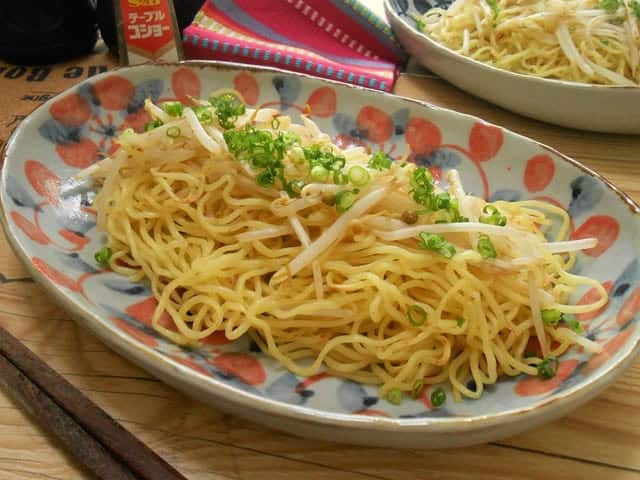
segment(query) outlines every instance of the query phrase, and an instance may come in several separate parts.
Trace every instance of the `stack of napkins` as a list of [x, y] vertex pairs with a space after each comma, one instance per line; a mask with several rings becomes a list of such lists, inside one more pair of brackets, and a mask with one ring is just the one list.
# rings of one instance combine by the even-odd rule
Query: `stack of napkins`
[[405, 54], [395, 39], [387, 23], [359, 0], [207, 0], [195, 17], [193, 23], [183, 31], [185, 56], [189, 59], [213, 59], [272, 66], [386, 91], [393, 89], [399, 66], [406, 60]]

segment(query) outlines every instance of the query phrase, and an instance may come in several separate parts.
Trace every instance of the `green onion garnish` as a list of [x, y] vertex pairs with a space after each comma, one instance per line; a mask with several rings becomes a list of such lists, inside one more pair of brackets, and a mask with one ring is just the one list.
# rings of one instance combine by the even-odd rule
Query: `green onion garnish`
[[95, 252], [94, 257], [95, 261], [99, 264], [104, 267], [108, 267], [109, 265], [110, 259], [112, 255], [112, 251], [110, 247], [105, 246]]
[[319, 182], [325, 182], [328, 180], [329, 176], [329, 172], [326, 168], [321, 165], [315, 165], [311, 170], [311, 176], [314, 181]]
[[181, 132], [180, 128], [176, 126], [171, 126], [173, 127], [169, 127], [166, 131], [166, 135], [171, 138], [177, 138], [180, 136]]
[[495, 225], [500, 226], [505, 226], [507, 222], [506, 218], [495, 206], [491, 205], [486, 205], [483, 209], [483, 213], [488, 214], [479, 217], [479, 222], [482, 223]]
[[388, 402], [394, 405], [398, 405], [401, 404], [403, 395], [400, 389], [396, 388], [392, 388], [387, 392], [386, 399]]
[[495, 248], [492, 243], [488, 235], [482, 233], [479, 237], [477, 245], [477, 250], [483, 258], [487, 259], [488, 258], [496, 258], [497, 254]]
[[559, 322], [563, 319], [563, 314], [559, 310], [555, 309], [544, 309], [540, 311], [541, 317], [544, 324], [551, 326], [557, 326]]
[[256, 182], [261, 186], [266, 187], [274, 185], [276, 180], [279, 180], [284, 190], [291, 195], [295, 195], [296, 186], [289, 186], [289, 182], [284, 175], [284, 165], [283, 160], [286, 154], [295, 150], [293, 147], [299, 142], [299, 137], [281, 132], [273, 133], [266, 130], [258, 130], [248, 124], [245, 128], [238, 130], [231, 129], [224, 132], [223, 136], [230, 151], [238, 161], [246, 162], [257, 171]]
[[164, 111], [171, 116], [178, 117], [182, 115], [184, 110], [184, 106], [181, 102], [177, 101], [165, 102], [162, 106]]
[[500, 9], [498, 5], [498, 1], [496, 0], [486, 0], [487, 3], [492, 10], [493, 12], [493, 21], [495, 22], [497, 19], [500, 13]]
[[419, 378], [414, 381], [414, 382], [412, 386], [412, 397], [415, 398], [419, 398], [421, 394], [424, 387], [423, 379]]
[[456, 320], [458, 327], [462, 327], [464, 324], [466, 320], [463, 318], [461, 317]]
[[358, 186], [364, 186], [369, 183], [371, 178], [369, 173], [364, 167], [357, 165], [353, 165], [349, 170], [348, 175], [349, 179], [353, 185]]
[[446, 240], [442, 235], [423, 232], [419, 235], [421, 241], [419, 245], [421, 248], [434, 251], [446, 258], [451, 258], [456, 254], [456, 249], [454, 245]]
[[274, 117], [271, 122], [271, 125], [272, 129], [276, 130], [279, 129], [280, 123], [279, 119], [275, 117]]
[[613, 13], [618, 10], [620, 4], [619, 0], [600, 0], [600, 8], [601, 8], [609, 13]]
[[334, 183], [338, 184], [339, 185], [345, 185], [349, 182], [349, 178], [348, 175], [339, 171], [334, 171], [333, 180], [334, 178]]
[[446, 392], [440, 387], [439, 387], [433, 391], [430, 396], [430, 398], [431, 402], [434, 407], [439, 407], [443, 405], [445, 403], [446, 399]]
[[368, 163], [368, 167], [378, 170], [385, 170], [390, 168], [393, 162], [391, 158], [387, 154], [382, 151], [378, 151], [373, 155], [372, 155]]
[[233, 128], [238, 117], [242, 115], [246, 112], [246, 108], [243, 102], [233, 94], [228, 93], [217, 96], [211, 96], [209, 99], [210, 102], [216, 109], [215, 113], [219, 123], [224, 129], [229, 129]]
[[158, 119], [156, 119], [149, 122], [144, 125], [144, 131], [147, 132], [156, 128], [163, 125], [162, 121]]
[[637, 0], [631, 0], [629, 3], [629, 5], [635, 15], [639, 20], [640, 18], [640, 2]]
[[457, 200], [450, 197], [448, 193], [444, 192], [437, 194], [435, 192], [435, 187], [431, 173], [425, 167], [418, 167], [411, 173], [410, 182], [412, 188], [410, 192], [415, 202], [424, 207], [424, 210], [417, 213], [438, 212], [438, 217], [435, 223], [457, 222], [468, 221], [468, 219], [460, 216], [458, 204]]
[[358, 191], [354, 190], [352, 191], [346, 190], [340, 192], [336, 194], [335, 199], [336, 208], [338, 212], [342, 213], [349, 209], [353, 204], [356, 200]]
[[286, 180], [283, 185], [285, 190], [290, 197], [300, 197], [301, 191], [305, 186], [305, 182], [301, 179], [295, 179], [288, 182]]
[[538, 377], [545, 380], [553, 378], [556, 374], [558, 369], [559, 364], [558, 360], [552, 357], [545, 358], [537, 367]]
[[422, 307], [416, 304], [410, 306], [407, 310], [407, 316], [410, 323], [415, 326], [422, 326], [425, 322], [427, 318], [427, 314], [426, 310]]
[[574, 319], [569, 319], [571, 320], [566, 320], [566, 323], [569, 328], [574, 332], [579, 335], [582, 335], [584, 332], [583, 328], [581, 324], [578, 320]]
[[213, 122], [213, 115], [210, 107], [203, 105], [197, 105], [192, 108], [194, 112], [200, 123], [205, 124], [209, 124]]

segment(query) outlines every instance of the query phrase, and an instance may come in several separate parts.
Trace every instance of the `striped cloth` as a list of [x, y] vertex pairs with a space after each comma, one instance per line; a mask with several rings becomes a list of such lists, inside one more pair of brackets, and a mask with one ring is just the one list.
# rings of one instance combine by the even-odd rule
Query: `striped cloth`
[[183, 35], [185, 55], [187, 59], [214, 59], [272, 66], [386, 91], [392, 90], [400, 66], [406, 58], [404, 52], [397, 43], [388, 25], [359, 0], [207, 0], [195, 17], [193, 23], [184, 30]]

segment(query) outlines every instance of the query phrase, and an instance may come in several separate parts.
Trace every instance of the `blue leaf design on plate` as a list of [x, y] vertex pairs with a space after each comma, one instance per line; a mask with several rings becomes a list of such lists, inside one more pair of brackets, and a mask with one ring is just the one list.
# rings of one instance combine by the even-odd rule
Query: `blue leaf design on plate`
[[74, 233], [84, 236], [90, 230], [95, 227], [96, 223], [93, 217], [81, 211], [79, 211], [74, 209], [64, 210], [64, 202], [60, 208], [56, 209], [56, 219], [62, 227]]
[[625, 295], [629, 291], [631, 284], [637, 281], [639, 273], [639, 263], [637, 259], [634, 259], [625, 269], [615, 281], [612, 287], [610, 295], [614, 298], [621, 297]]
[[392, 118], [394, 125], [394, 135], [404, 135], [409, 118], [410, 113], [408, 107], [397, 111], [392, 114]]
[[340, 404], [344, 409], [351, 412], [363, 410], [375, 405], [378, 401], [378, 397], [368, 396], [362, 385], [352, 381], [347, 380], [342, 382], [339, 386], [337, 392], [337, 397]]
[[87, 273], [93, 273], [98, 270], [83, 260], [77, 253], [65, 253], [57, 251], [54, 251], [53, 254], [60, 262], [64, 267], [72, 270]]
[[77, 88], [77, 94], [88, 102], [92, 106], [94, 110], [100, 106], [99, 100], [94, 94], [93, 88], [93, 84], [86, 83]]
[[78, 127], [65, 126], [52, 118], [48, 118], [38, 129], [40, 135], [47, 140], [53, 143], [60, 144], [67, 144], [81, 141], [80, 140], [80, 135], [81, 129]]
[[17, 206], [24, 207], [32, 208], [37, 209], [37, 204], [35, 201], [22, 185], [16, 178], [12, 176], [8, 176], [8, 180], [6, 184], [7, 193], [8, 193], [12, 200]]
[[603, 194], [603, 188], [599, 181], [592, 177], [584, 175], [578, 177], [571, 182], [572, 201], [569, 204], [568, 211], [571, 217], [574, 218], [582, 214], [589, 212], [600, 200]]
[[148, 296], [152, 294], [148, 287], [143, 284], [133, 283], [123, 279], [107, 279], [103, 281], [104, 286], [116, 292], [128, 295], [137, 295]]
[[267, 387], [266, 391], [267, 397], [277, 400], [296, 405], [303, 405], [313, 396], [314, 392], [311, 390], [305, 390], [297, 391], [300, 380], [289, 371], [278, 378]]
[[150, 79], [142, 82], [135, 87], [134, 94], [130, 103], [127, 107], [127, 113], [132, 113], [137, 111], [143, 107], [145, 99], [148, 98], [155, 102], [160, 96], [163, 90], [164, 85], [162, 80], [158, 79]]
[[357, 138], [361, 138], [361, 133], [358, 128], [356, 122], [353, 117], [347, 114], [341, 112], [337, 112], [334, 116], [332, 121], [334, 127], [339, 134], [345, 135]]
[[507, 201], [511, 202], [520, 200], [523, 194], [519, 191], [510, 189], [502, 189], [496, 191], [492, 193], [490, 197], [489, 202], [502, 201]]
[[448, 170], [456, 168], [462, 163], [462, 158], [457, 152], [447, 149], [437, 149], [427, 154], [419, 154], [414, 157], [416, 164], [427, 167], [438, 167], [444, 170]]
[[272, 82], [279, 95], [282, 106], [282, 110], [286, 110], [288, 106], [295, 103], [301, 93], [302, 83], [300, 79], [296, 77], [285, 77], [277, 76], [273, 78]]

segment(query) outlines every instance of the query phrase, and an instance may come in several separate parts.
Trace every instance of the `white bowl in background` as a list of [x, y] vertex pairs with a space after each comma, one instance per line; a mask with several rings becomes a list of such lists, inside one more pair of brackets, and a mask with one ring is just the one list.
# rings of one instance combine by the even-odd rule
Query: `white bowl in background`
[[421, 63], [442, 78], [465, 91], [516, 113], [559, 126], [605, 133], [640, 134], [640, 87], [599, 85], [542, 78], [507, 71], [456, 53], [416, 29], [416, 23], [412, 16], [421, 12], [427, 5], [424, 1], [404, 0], [385, 0], [385, 11], [396, 36], [405, 49]]

